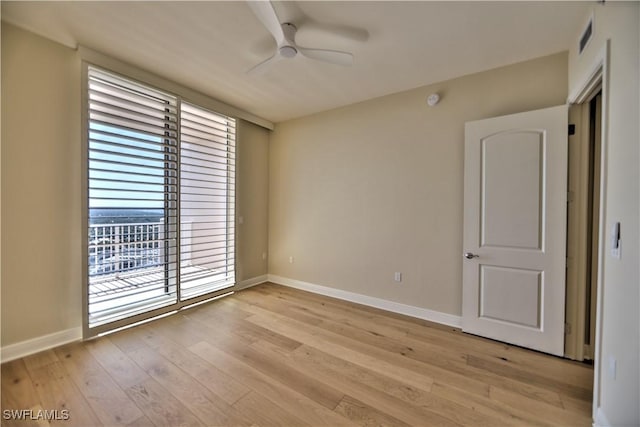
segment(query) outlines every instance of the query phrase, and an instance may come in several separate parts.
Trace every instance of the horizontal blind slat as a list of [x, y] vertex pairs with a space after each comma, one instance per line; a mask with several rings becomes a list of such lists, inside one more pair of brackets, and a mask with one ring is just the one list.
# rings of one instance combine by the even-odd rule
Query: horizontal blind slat
[[[121, 121], [117, 125], [117, 129], [121, 129], [121, 132], [127, 132], [122, 136], [127, 136], [132, 134], [137, 135], [138, 138], [144, 137], [151, 138], [150, 142], [162, 142], [172, 144], [177, 144], [177, 133], [172, 130], [171, 134], [161, 133], [159, 132], [165, 132], [165, 129], [158, 129], [158, 133], [142, 129], [138, 129], [131, 127]], [[103, 129], [97, 129], [96, 126], [101, 126], [114, 129], [116, 124], [108, 121], [108, 118], [102, 118], [106, 120], [90, 117], [89, 122], [89, 128], [90, 132], [97, 130], [105, 130]], [[91, 117], [91, 112], [88, 113]]]
[[[118, 143], [125, 146], [146, 147], [156, 147], [158, 150], [163, 149], [169, 149], [177, 151], [177, 140], [169, 138], [163, 137], [161, 141], [152, 141], [148, 139], [139, 138], [129, 135], [125, 135], [112, 132], [105, 130], [89, 129], [89, 139], [103, 142], [114, 143]], [[153, 137], [157, 139], [154, 135]]]
[[105, 102], [120, 106], [122, 108], [153, 116], [162, 117], [169, 116], [177, 119], [177, 107], [168, 103], [156, 102], [147, 102], [141, 97], [132, 99], [131, 97], [125, 96], [117, 96], [120, 94], [109, 91], [99, 90], [95, 88], [89, 91], [90, 96], [97, 101]]

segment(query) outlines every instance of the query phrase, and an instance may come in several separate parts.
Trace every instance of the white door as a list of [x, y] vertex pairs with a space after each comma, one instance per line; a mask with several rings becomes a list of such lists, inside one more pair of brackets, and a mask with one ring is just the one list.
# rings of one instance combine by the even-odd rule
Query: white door
[[465, 147], [462, 329], [466, 332], [561, 356], [564, 349], [565, 272], [568, 110], [565, 105], [546, 109], [465, 123]]

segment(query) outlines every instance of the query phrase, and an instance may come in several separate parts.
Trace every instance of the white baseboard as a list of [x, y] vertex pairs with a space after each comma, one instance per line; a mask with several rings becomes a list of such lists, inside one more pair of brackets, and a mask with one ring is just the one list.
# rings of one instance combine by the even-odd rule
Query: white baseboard
[[17, 359], [75, 341], [82, 340], [82, 327], [77, 327], [38, 337], [2, 347], [0, 351], [0, 359], [2, 363]]
[[236, 285], [236, 289], [239, 290], [245, 289], [268, 281], [268, 275], [264, 275], [258, 276], [256, 277], [241, 281]]
[[611, 425], [608, 420], [608, 419], [605, 414], [601, 407], [596, 408], [596, 414], [595, 419], [593, 425], [595, 427], [611, 427]]
[[360, 294], [329, 287], [318, 285], [289, 278], [268, 274], [268, 281], [278, 284], [331, 297], [356, 303], [372, 307], [429, 321], [459, 328], [461, 327], [461, 317], [428, 309], [417, 307]]

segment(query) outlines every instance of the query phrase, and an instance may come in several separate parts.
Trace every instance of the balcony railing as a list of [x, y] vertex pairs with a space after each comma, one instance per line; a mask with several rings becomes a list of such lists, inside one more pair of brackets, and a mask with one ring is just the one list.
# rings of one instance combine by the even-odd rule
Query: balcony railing
[[147, 222], [145, 223], [110, 224], [95, 224], [89, 226], [89, 276], [93, 277], [117, 273], [125, 273], [137, 270], [160, 266], [164, 264], [164, 224], [160, 222]]
[[[181, 226], [181, 244], [179, 248], [170, 247], [171, 240], [165, 231], [165, 222], [147, 222], [104, 224], [94, 224], [89, 226], [89, 315], [90, 323], [97, 324], [120, 318], [131, 310], [135, 311], [143, 307], [168, 304], [178, 298], [178, 287], [180, 299], [185, 299], [232, 286], [234, 281], [233, 273], [229, 274], [225, 268], [227, 249], [219, 247], [219, 242], [193, 243], [194, 235], [191, 222], [186, 221]], [[179, 270], [175, 264], [177, 253], [181, 253]], [[193, 252], [198, 256], [192, 257]]]

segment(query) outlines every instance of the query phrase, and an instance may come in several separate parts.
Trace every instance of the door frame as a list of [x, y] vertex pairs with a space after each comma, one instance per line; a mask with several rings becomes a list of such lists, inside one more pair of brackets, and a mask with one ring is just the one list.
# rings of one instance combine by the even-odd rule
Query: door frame
[[600, 146], [601, 151], [600, 166], [600, 196], [599, 203], [598, 260], [598, 273], [596, 279], [596, 318], [594, 360], [594, 378], [593, 395], [592, 418], [596, 424], [599, 417], [601, 397], [602, 353], [602, 313], [603, 301], [604, 261], [606, 237], [606, 214], [605, 209], [607, 197], [606, 190], [607, 173], [608, 131], [609, 67], [610, 40], [606, 40], [604, 44], [595, 56], [588, 72], [581, 76], [579, 83], [567, 99], [569, 104], [581, 104], [587, 101], [592, 92], [598, 85], [602, 84], [602, 108]]
[[[599, 216], [593, 214], [593, 209], [598, 209], [600, 176], [600, 149], [601, 101], [598, 105], [599, 113], [592, 118], [592, 102], [597, 97], [602, 101], [601, 85], [597, 85], [584, 102], [571, 105], [569, 111], [569, 122], [575, 130], [569, 136], [569, 156], [567, 200], [567, 247], [566, 280], [565, 357], [576, 361], [593, 360], [595, 333], [595, 318], [596, 288], [595, 281], [591, 282], [590, 278], [597, 276], [598, 230]], [[597, 135], [591, 134], [591, 126], [596, 126]], [[584, 344], [589, 329], [589, 345]]]

